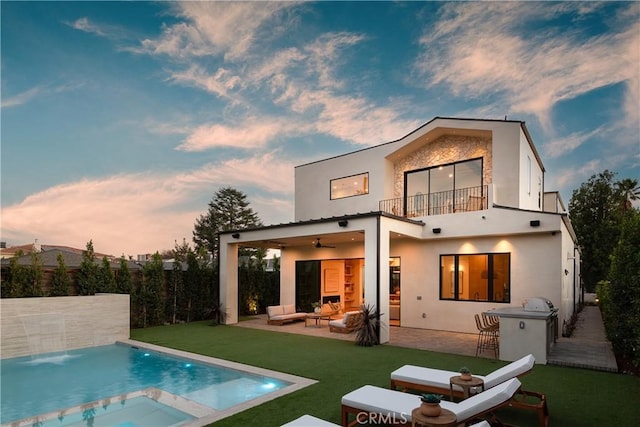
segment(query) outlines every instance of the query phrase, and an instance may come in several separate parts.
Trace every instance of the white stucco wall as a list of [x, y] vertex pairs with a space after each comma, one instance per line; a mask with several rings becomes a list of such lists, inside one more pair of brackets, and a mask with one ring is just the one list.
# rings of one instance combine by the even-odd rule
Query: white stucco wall
[[[392, 244], [390, 254], [401, 257], [401, 326], [409, 327], [475, 333], [477, 331], [473, 315], [490, 309], [507, 306], [521, 306], [524, 299], [537, 296], [543, 296], [553, 301], [559, 307], [561, 299], [561, 287], [559, 267], [559, 235], [543, 234], [536, 234], [505, 237], [488, 237], [471, 240], [465, 239], [444, 239], [427, 243], [421, 243], [407, 240], [397, 241]], [[503, 253], [511, 253], [511, 288], [510, 303], [463, 301], [447, 301], [439, 299], [440, 254], [453, 254]]]
[[[326, 218], [361, 212], [379, 211], [379, 201], [391, 196], [386, 196], [385, 192], [393, 182], [393, 177], [390, 173], [390, 168], [385, 158], [393, 148], [393, 143], [379, 146], [305, 165], [299, 166], [295, 169], [295, 210], [294, 215], [295, 221], [301, 221], [320, 218]], [[369, 173], [369, 194], [361, 195], [334, 200], [330, 199], [330, 181], [362, 173]]]
[[0, 299], [1, 327], [1, 358], [8, 358], [110, 344], [130, 337], [130, 296], [125, 294], [100, 294], [93, 296], [77, 296], [34, 298], [14, 298]]

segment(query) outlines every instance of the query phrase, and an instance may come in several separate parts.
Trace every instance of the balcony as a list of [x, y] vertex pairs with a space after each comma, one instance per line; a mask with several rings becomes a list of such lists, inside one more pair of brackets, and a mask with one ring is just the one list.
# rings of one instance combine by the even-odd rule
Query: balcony
[[383, 200], [379, 202], [379, 211], [386, 212], [398, 216], [408, 217], [407, 218], [483, 210], [487, 209], [488, 203], [487, 199], [488, 191], [488, 186], [470, 187], [447, 191], [425, 194], [419, 194], [403, 198], [398, 198]]

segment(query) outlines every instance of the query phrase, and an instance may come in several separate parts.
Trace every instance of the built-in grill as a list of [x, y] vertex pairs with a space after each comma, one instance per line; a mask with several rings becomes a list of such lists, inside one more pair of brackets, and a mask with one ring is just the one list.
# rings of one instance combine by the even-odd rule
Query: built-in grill
[[524, 305], [523, 308], [524, 311], [535, 312], [554, 312], [558, 311], [554, 307], [553, 303], [549, 299], [542, 297], [535, 297], [527, 300]]
[[541, 297], [532, 297], [523, 301], [521, 306], [516, 307], [512, 306], [493, 309], [486, 313], [500, 316], [500, 356], [502, 360], [513, 361], [529, 353], [534, 354], [537, 363], [546, 363], [546, 359], [558, 336], [558, 323], [557, 314], [558, 310], [549, 298]]

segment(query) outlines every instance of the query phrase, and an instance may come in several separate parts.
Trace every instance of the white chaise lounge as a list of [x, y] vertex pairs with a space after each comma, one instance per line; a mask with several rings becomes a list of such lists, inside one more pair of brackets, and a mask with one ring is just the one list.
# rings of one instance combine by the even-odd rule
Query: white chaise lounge
[[[422, 367], [411, 365], [405, 365], [391, 373], [391, 389], [404, 391], [413, 390], [430, 393], [437, 393], [447, 395], [450, 393], [450, 377], [459, 375], [458, 372]], [[533, 369], [535, 362], [534, 356], [530, 354], [522, 358], [492, 372], [485, 376], [473, 375], [484, 380], [484, 389], [486, 390], [491, 388], [510, 379], [520, 377], [528, 373]], [[454, 385], [453, 390], [455, 397], [463, 397], [462, 388]], [[479, 391], [472, 389], [472, 393]]]
[[321, 419], [310, 415], [304, 415], [281, 426], [282, 427], [339, 427], [338, 425]]
[[[348, 427], [350, 423], [350, 414], [360, 418], [363, 413], [384, 415], [386, 420], [392, 419], [397, 423], [411, 423], [411, 411], [421, 405], [420, 396], [369, 385], [366, 385], [343, 396], [342, 401], [342, 427]], [[442, 401], [441, 407], [454, 413], [458, 424], [466, 424], [503, 406], [507, 406], [521, 386], [520, 381], [515, 377], [484, 392], [475, 395], [458, 403]]]

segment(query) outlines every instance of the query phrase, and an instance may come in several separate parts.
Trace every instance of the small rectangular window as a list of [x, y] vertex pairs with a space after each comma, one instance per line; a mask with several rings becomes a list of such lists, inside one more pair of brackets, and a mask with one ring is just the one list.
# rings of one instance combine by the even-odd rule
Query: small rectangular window
[[368, 180], [368, 173], [364, 173], [356, 175], [330, 180], [330, 196], [331, 200], [339, 199], [354, 196], [367, 194], [369, 193]]

